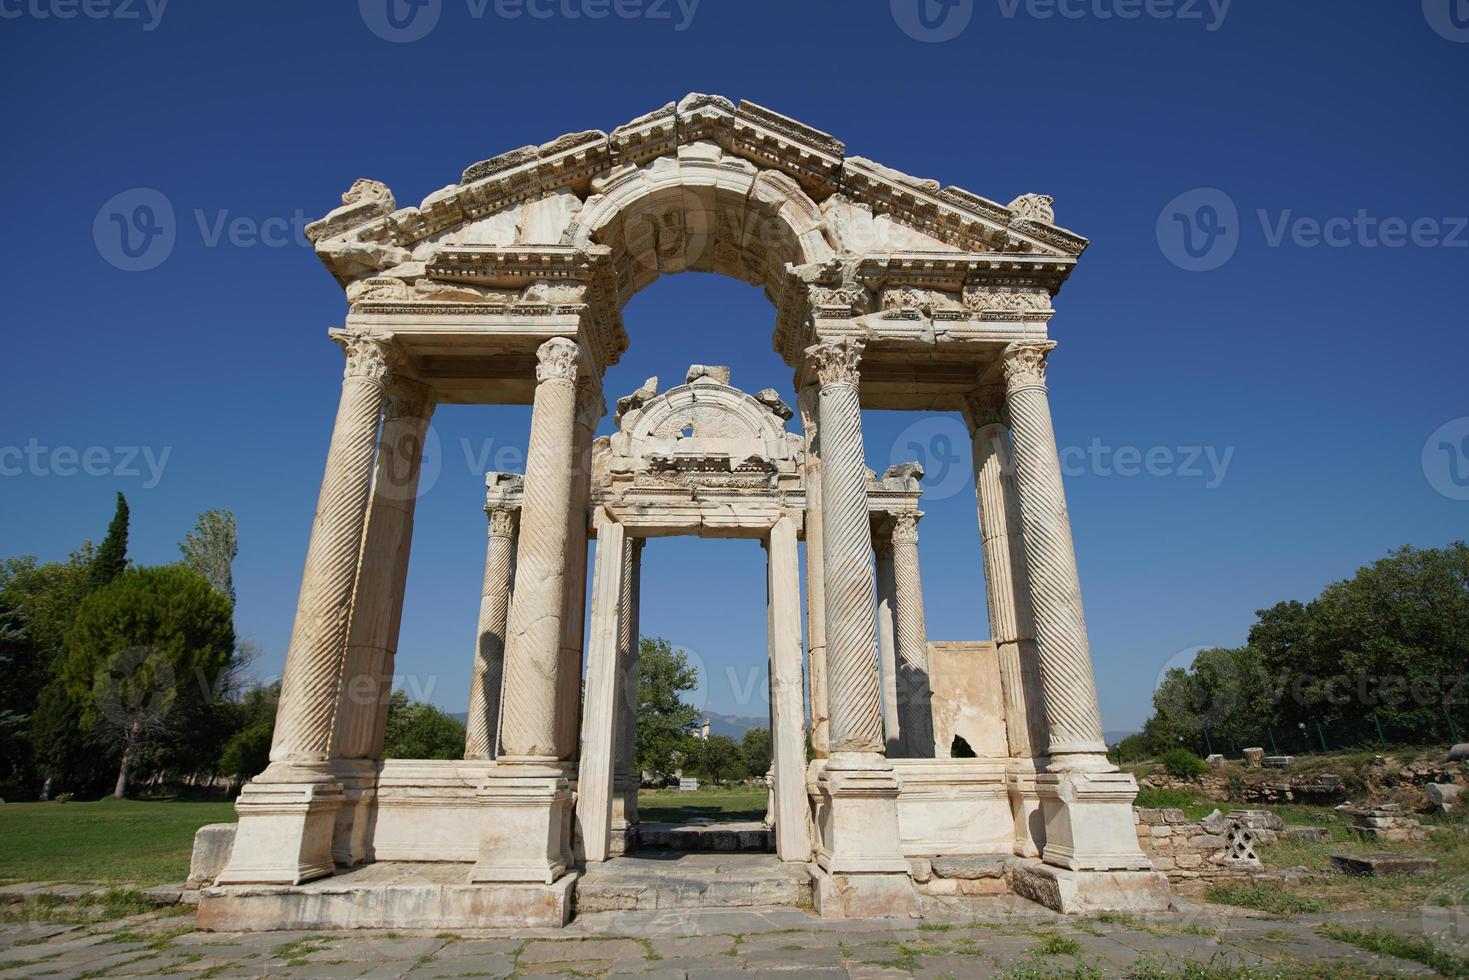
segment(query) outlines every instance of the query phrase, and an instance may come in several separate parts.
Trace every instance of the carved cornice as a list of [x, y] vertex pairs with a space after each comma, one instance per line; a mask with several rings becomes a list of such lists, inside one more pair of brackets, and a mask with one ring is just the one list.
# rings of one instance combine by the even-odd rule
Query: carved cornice
[[554, 337], [542, 344], [537, 351], [538, 363], [536, 373], [538, 383], [553, 381], [572, 383], [576, 382], [581, 354], [580, 346], [573, 341], [562, 337]]
[[1014, 391], [1029, 387], [1045, 387], [1046, 362], [1049, 354], [1057, 345], [1053, 342], [1039, 342], [1011, 343], [1002, 354], [1002, 367], [1008, 391]]
[[344, 330], [333, 330], [328, 333], [332, 340], [342, 346], [346, 359], [344, 379], [363, 379], [383, 383], [387, 381], [391, 367], [390, 335]]
[[822, 386], [841, 384], [858, 384], [860, 377], [859, 366], [865, 346], [860, 340], [843, 339], [832, 341], [826, 341], [807, 348], [805, 352], [810, 372], [815, 374]]

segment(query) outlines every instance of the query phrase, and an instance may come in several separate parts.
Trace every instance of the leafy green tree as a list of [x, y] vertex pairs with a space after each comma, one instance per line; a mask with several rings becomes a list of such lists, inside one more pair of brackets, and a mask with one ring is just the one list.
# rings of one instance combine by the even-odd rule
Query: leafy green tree
[[410, 701], [405, 692], [393, 691], [389, 701], [384, 754], [385, 758], [429, 759], [460, 759], [464, 756], [466, 732], [465, 726], [456, 719], [430, 704]]
[[225, 743], [219, 757], [218, 770], [230, 780], [232, 792], [237, 792], [246, 781], [262, 772], [268, 764], [280, 687], [279, 681], [269, 685], [256, 687], [247, 691], [238, 703], [228, 705], [232, 718], [233, 733]]
[[747, 774], [751, 778], [761, 778], [769, 771], [773, 756], [772, 740], [770, 730], [764, 727], [752, 727], [744, 732], [740, 741], [740, 751]]
[[689, 664], [686, 654], [662, 638], [641, 637], [639, 641], [639, 673], [635, 756], [639, 771], [649, 773], [659, 782], [666, 782], [678, 770], [694, 748], [693, 732], [699, 717], [696, 710], [682, 701], [679, 695], [698, 687], [697, 670]]
[[29, 735], [31, 713], [34, 709], [35, 697], [45, 676], [43, 667], [18, 611], [7, 605], [0, 589], [0, 677], [6, 678], [6, 683], [0, 686], [0, 785], [18, 787], [29, 781], [29, 763], [32, 757]]
[[701, 740], [693, 757], [693, 768], [695, 773], [717, 785], [744, 778], [747, 772], [744, 759], [739, 744], [728, 736], [711, 735], [706, 739]]
[[81, 705], [80, 726], [106, 736], [120, 751], [114, 796], [125, 797], [130, 775], [140, 752], [169, 729], [181, 703], [212, 700], [214, 686], [234, 647], [231, 605], [203, 577], [181, 565], [128, 569], [83, 600], [67, 642], [67, 654], [61, 674], [68, 691]]
[[129, 507], [123, 494], [118, 491], [115, 512], [105, 537], [90, 565], [89, 578], [89, 591], [94, 591], [107, 585], [126, 568], [129, 527]]
[[195, 526], [178, 544], [184, 559], [184, 564], [203, 576], [218, 591], [234, 602], [236, 597], [232, 577], [232, 563], [238, 552], [237, 541], [237, 521], [229, 510], [209, 510], [199, 516]]

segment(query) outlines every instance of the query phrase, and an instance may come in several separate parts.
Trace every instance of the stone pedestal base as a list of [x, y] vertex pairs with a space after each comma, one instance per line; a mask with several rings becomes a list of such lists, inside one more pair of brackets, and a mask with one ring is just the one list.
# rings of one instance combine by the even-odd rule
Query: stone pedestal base
[[1037, 789], [1035, 764], [1030, 759], [1012, 760], [1006, 774], [1006, 784], [1014, 826], [1014, 854], [1021, 857], [1034, 858], [1039, 857], [1046, 842], [1045, 827], [1045, 816]]
[[1147, 912], [1166, 911], [1173, 901], [1166, 875], [1156, 871], [1071, 871], [1034, 860], [1012, 859], [1006, 867], [1006, 877], [1014, 893], [1065, 914], [1089, 913], [1107, 911], [1130, 912]]
[[897, 807], [900, 786], [892, 767], [884, 757], [875, 753], [839, 753], [828, 759], [817, 777], [819, 823], [816, 863], [829, 874], [898, 874], [907, 878], [910, 868], [902, 852]]
[[813, 906], [817, 914], [829, 918], [916, 917], [920, 915], [920, 899], [908, 874], [830, 874], [815, 863], [807, 866], [813, 881]]
[[368, 859], [371, 840], [372, 811], [375, 804], [377, 781], [377, 763], [373, 760], [335, 760], [333, 764], [334, 779], [343, 789], [343, 802], [335, 815], [332, 846], [332, 857], [335, 864], [349, 867], [359, 865]]
[[1044, 816], [1045, 832], [1042, 856], [1047, 864], [1076, 871], [1153, 870], [1151, 862], [1138, 846], [1131, 803], [1137, 795], [1137, 785], [1132, 776], [1107, 767], [1111, 770], [1065, 770], [1043, 772], [1036, 777], [1036, 789]]
[[348, 871], [333, 878], [298, 886], [234, 885], [205, 888], [201, 894], [197, 917], [198, 928], [214, 931], [313, 930], [355, 928], [458, 930], [501, 928], [554, 928], [564, 926], [571, 918], [575, 873], [563, 876], [552, 884], [464, 884], [466, 865], [377, 863]]
[[564, 771], [554, 766], [519, 764], [501, 757], [498, 768], [487, 776], [476, 794], [484, 812], [479, 829], [480, 857], [469, 873], [469, 882], [532, 883], [551, 884], [564, 874], [572, 862], [571, 843], [571, 789]]
[[230, 860], [218, 878], [219, 883], [264, 883], [294, 885], [333, 874], [334, 866], [332, 851], [335, 818], [344, 801], [343, 787], [324, 771], [273, 763], [266, 771], [246, 785], [236, 803], [238, 826]]

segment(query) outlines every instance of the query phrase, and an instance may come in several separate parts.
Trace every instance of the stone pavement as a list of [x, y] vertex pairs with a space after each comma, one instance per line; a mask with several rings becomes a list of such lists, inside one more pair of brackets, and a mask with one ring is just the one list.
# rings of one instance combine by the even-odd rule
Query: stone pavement
[[1435, 976], [1435, 972], [1417, 963], [1376, 955], [1319, 934], [1325, 922], [1358, 929], [1387, 928], [1406, 936], [1423, 936], [1424, 925], [1444, 921], [1461, 926], [1468, 920], [1462, 912], [1445, 920], [1408, 913], [1348, 913], [1280, 918], [1200, 907], [1164, 915], [1064, 918], [1028, 906], [986, 905], [982, 922], [955, 904], [948, 914], [916, 922], [895, 920], [824, 921], [801, 909], [687, 910], [587, 913], [563, 930], [431, 935], [373, 931], [322, 933], [210, 933], [195, 931], [187, 906], [81, 925], [45, 921], [65, 914], [66, 906], [24, 914], [25, 906], [11, 905], [0, 931], [0, 977], [80, 978], [169, 974], [185, 977], [465, 977], [635, 975], [650, 978], [711, 978], [756, 974], [873, 978], [914, 977], [1168, 976], [1196, 963], [1211, 968], [1188, 976]]

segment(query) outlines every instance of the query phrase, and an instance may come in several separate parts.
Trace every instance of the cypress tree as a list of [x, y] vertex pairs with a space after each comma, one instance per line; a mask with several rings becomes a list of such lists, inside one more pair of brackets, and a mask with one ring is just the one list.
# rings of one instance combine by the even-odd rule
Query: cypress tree
[[93, 558], [89, 574], [89, 591], [94, 591], [108, 584], [126, 568], [129, 521], [129, 509], [123, 493], [118, 492], [115, 512], [105, 538]]

